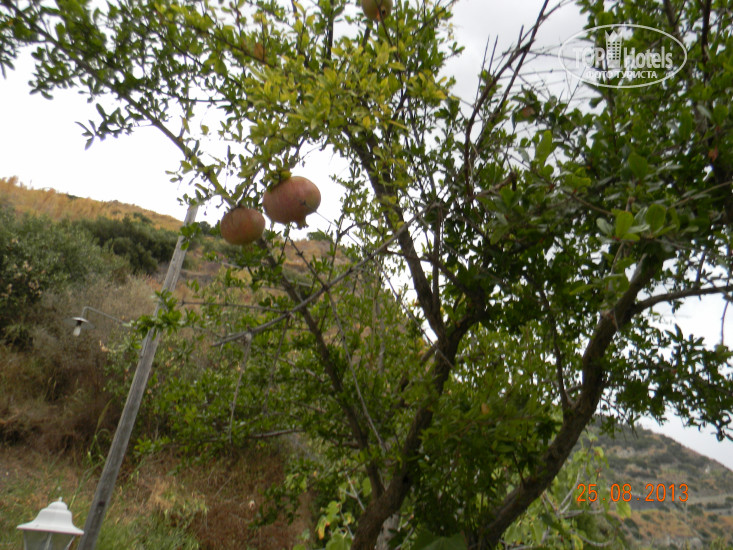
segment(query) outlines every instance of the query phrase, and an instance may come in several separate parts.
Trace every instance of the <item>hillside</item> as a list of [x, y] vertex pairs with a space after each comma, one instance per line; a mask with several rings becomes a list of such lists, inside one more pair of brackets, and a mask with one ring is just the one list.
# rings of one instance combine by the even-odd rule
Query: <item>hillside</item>
[[[98, 282], [80, 292], [49, 297], [32, 335], [39, 349], [21, 352], [0, 345], [0, 532], [0, 549], [18, 547], [14, 526], [59, 496], [71, 501], [75, 524], [82, 525], [101, 464], [120, 407], [105, 393], [108, 353], [117, 326], [99, 319], [97, 330], [75, 340], [60, 322], [89, 303], [125, 321], [153, 310], [150, 289], [160, 287], [154, 276], [118, 283]], [[108, 548], [130, 548], [131, 541], [148, 548], [241, 548], [241, 541], [254, 548], [290, 548], [314, 520], [308, 503], [301, 503], [297, 522], [289, 527], [283, 519], [266, 528], [252, 528], [265, 487], [284, 478], [285, 464], [297, 441], [289, 440], [255, 447], [214, 461], [184, 465], [168, 450], [143, 457], [132, 448], [125, 468], [107, 532]], [[622, 522], [631, 548], [733, 548], [733, 471], [664, 436], [642, 429], [618, 428], [614, 438], [599, 434], [597, 445], [603, 448], [610, 468], [600, 471], [598, 480], [577, 480], [606, 487], [628, 484], [632, 489], [631, 516]], [[180, 221], [133, 206], [74, 198], [51, 191], [28, 190], [13, 180], [0, 180], [0, 200], [21, 212], [43, 213], [55, 219], [142, 214], [160, 227], [178, 231]], [[297, 243], [298, 250], [287, 247], [285, 265], [295, 272], [306, 272], [299, 257], [325, 256], [330, 243], [316, 240]], [[215, 279], [222, 263], [202, 259], [201, 248], [192, 247], [193, 267], [184, 273], [186, 279], [196, 279], [202, 286]], [[688, 485], [688, 502], [646, 502], [647, 486], [683, 484]], [[154, 537], [166, 537], [166, 545]]]
[[[112, 272], [100, 272], [78, 284], [50, 287], [20, 315], [17, 325], [25, 337], [16, 344], [0, 339], [0, 549], [15, 549], [23, 544], [16, 525], [31, 520], [38, 511], [61, 496], [68, 505], [76, 525], [82, 527], [122, 406], [135, 358], [124, 359], [115, 375], [112, 348], [132, 340], [130, 328], [113, 320], [128, 322], [155, 309], [154, 289], [158, 291], [166, 266], [161, 264], [155, 274], [135, 274], [119, 268], [111, 255], [86, 248], [92, 244], [80, 242], [80, 256], [110, 263]], [[289, 451], [288, 441], [235, 450], [217, 459], [191, 463], [167, 448], [147, 455], [137, 451], [136, 436], [131, 441], [99, 543], [99, 550], [210, 548], [288, 548], [312, 523], [306, 502], [291, 525], [279, 517], [270, 525], [253, 528], [266, 488], [282, 483]], [[31, 215], [43, 214], [56, 221], [136, 217], [137, 213], [166, 231], [179, 231], [180, 221], [133, 206], [73, 198], [51, 191], [28, 190], [13, 180], [0, 180], [0, 206]], [[192, 269], [183, 278], [211, 278], [222, 265], [202, 260], [202, 246], [191, 246]], [[93, 327], [74, 337], [66, 321], [88, 306]], [[61, 228], [41, 221], [36, 245], [22, 250], [34, 255], [43, 248], [46, 235], [63, 232]], [[179, 297], [189, 291], [185, 285], [179, 285]], [[4, 228], [17, 228], [24, 222], [19, 221]], [[78, 237], [78, 228], [64, 229]], [[222, 240], [206, 237], [216, 245]]]
[[[611, 470], [617, 477], [616, 483], [621, 481], [640, 488], [650, 483], [680, 484], [685, 482], [689, 487], [689, 503], [713, 502], [722, 495], [733, 494], [733, 471], [714, 460], [701, 455], [670, 438], [641, 428], [633, 430], [627, 426], [619, 427], [613, 439], [608, 435], [599, 435], [599, 442], [606, 452]], [[645, 508], [663, 507], [663, 503], [656, 505], [647, 502]]]
[[[614, 484], [630, 486], [632, 516], [624, 521], [624, 526], [632, 548], [647, 549], [688, 548], [733, 548], [733, 472], [718, 462], [701, 455], [666, 436], [638, 427], [633, 430], [627, 426], [619, 426], [612, 437], [593, 430], [598, 436], [597, 445], [604, 450], [609, 467], [598, 474], [597, 486], [609, 488]], [[680, 502], [683, 489], [682, 484], [687, 485], [687, 502]], [[675, 484], [676, 497], [673, 502], [670, 487]], [[657, 488], [663, 484], [663, 488], [657, 497]], [[714, 546], [723, 541], [728, 546]]]
[[15, 177], [7, 178], [0, 177], [0, 204], [12, 207], [15, 211], [23, 213], [44, 214], [57, 221], [68, 219], [72, 221], [102, 217], [113, 219], [122, 219], [135, 213], [141, 214], [150, 220], [156, 228], [178, 231], [182, 222], [172, 217], [141, 208], [135, 205], [127, 204], [116, 201], [102, 202], [87, 198], [83, 198], [63, 193], [59, 193], [52, 189], [31, 189], [24, 186]]

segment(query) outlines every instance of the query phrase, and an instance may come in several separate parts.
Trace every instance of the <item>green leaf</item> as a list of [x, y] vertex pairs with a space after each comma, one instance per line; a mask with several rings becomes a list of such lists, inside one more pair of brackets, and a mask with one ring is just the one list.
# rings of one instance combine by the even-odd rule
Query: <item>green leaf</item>
[[427, 531], [421, 531], [418, 535], [412, 547], [415, 550], [468, 550], [463, 536], [461, 534], [457, 534], [450, 537], [438, 537]]
[[610, 237], [613, 233], [613, 228], [607, 220], [603, 218], [598, 218], [596, 221], [597, 225], [603, 234]]
[[631, 507], [629, 503], [623, 500], [619, 500], [616, 507], [618, 515], [623, 519], [631, 516]]
[[342, 534], [336, 533], [326, 545], [326, 550], [349, 550], [350, 544]]
[[700, 104], [696, 106], [699, 113], [709, 120], [710, 120], [714, 119], [710, 111], [704, 106]]
[[501, 188], [499, 192], [502, 199], [504, 203], [507, 207], [511, 207], [513, 198], [515, 194], [510, 187], [505, 186]]
[[634, 222], [634, 218], [631, 212], [626, 211], [622, 211], [616, 210], [614, 213], [616, 217], [615, 224], [615, 236], [618, 238], [624, 238], [627, 234], [632, 226]]
[[651, 204], [648, 209], [645, 216], [645, 219], [649, 226], [651, 232], [655, 233], [663, 227], [666, 216], [666, 208], [658, 204]]
[[335, 521], [338, 517], [340, 510], [341, 506], [339, 502], [335, 501], [331, 501], [327, 507], [325, 516], [329, 522]]
[[555, 147], [552, 140], [552, 134], [550, 130], [546, 130], [542, 135], [539, 141], [536, 146], [535, 158], [540, 165], [544, 165], [547, 158], [552, 152]]
[[718, 103], [713, 110], [713, 118], [715, 123], [720, 125], [724, 124], [729, 114], [729, 110], [727, 106], [722, 103]]
[[572, 189], [577, 190], [589, 187], [591, 183], [591, 179], [587, 177], [581, 176], [575, 174], [571, 174], [567, 179], [567, 183]]
[[362, 485], [362, 492], [364, 496], [368, 497], [371, 493], [371, 483], [369, 479], [368, 478], [364, 478], [361, 485]]
[[628, 162], [631, 169], [633, 173], [637, 178], [637, 179], [641, 180], [647, 175], [648, 171], [648, 163], [646, 159], [642, 156], [632, 151], [628, 158]]
[[544, 526], [539, 522], [535, 522], [532, 527], [533, 531], [534, 540], [535, 544], [540, 545], [542, 542], [544, 534]]
[[694, 120], [692, 114], [688, 110], [684, 110], [681, 114], [680, 117], [679, 132], [682, 139], [688, 139], [691, 134], [694, 127]]
[[589, 284], [585, 284], [580, 282], [573, 286], [569, 292], [572, 296], [576, 295], [591, 289], [595, 288], [595, 285]]

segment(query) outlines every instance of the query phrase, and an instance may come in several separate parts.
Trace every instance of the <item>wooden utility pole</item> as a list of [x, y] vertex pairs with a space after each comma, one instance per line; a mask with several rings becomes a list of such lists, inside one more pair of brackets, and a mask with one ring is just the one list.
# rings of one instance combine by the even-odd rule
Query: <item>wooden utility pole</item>
[[[144, 340], [139, 360], [121, 416], [84, 526], [84, 533], [76, 550], [94, 550], [105, 514], [113, 493], [114, 488], [144, 394], [159, 340], [159, 335], [155, 329], [150, 329]], [[183, 236], [179, 236], [167, 273], [163, 286], [163, 291], [173, 291], [178, 280], [186, 252]], [[188, 209], [183, 226], [193, 224], [199, 205], [193, 204]], [[153, 316], [157, 316], [162, 307], [159, 302]]]

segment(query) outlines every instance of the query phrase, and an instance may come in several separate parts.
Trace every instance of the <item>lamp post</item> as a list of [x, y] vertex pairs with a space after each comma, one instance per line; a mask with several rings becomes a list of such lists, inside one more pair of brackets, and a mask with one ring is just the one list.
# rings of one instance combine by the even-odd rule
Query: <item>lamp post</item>
[[83, 535], [83, 531], [72, 524], [72, 515], [64, 502], [60, 499], [40, 511], [33, 521], [19, 525], [17, 529], [22, 530], [24, 534], [24, 550], [65, 550], [70, 547], [75, 536]]

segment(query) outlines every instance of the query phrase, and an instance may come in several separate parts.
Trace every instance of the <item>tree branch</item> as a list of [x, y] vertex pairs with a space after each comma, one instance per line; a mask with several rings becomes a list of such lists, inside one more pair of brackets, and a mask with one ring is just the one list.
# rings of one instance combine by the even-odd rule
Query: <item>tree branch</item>
[[559, 344], [560, 339], [557, 330], [558, 324], [550, 303], [544, 290], [533, 278], [525, 274], [530, 282], [535, 288], [540, 296], [540, 300], [546, 311], [550, 322], [550, 329], [552, 332], [553, 346], [556, 362], [556, 376], [563, 414], [570, 410], [571, 404], [565, 388], [564, 375], [564, 359]]
[[493, 519], [484, 526], [481, 533], [491, 547], [498, 544], [503, 533], [516, 519], [551, 483], [568, 457], [580, 435], [595, 412], [604, 387], [604, 372], [603, 361], [604, 355], [614, 336], [632, 317], [633, 302], [640, 291], [651, 281], [663, 264], [660, 260], [645, 257], [641, 259], [625, 293], [620, 297], [612, 309], [602, 313], [583, 355], [582, 360], [582, 379], [581, 392], [572, 407], [564, 417], [561, 428], [543, 455], [538, 461], [538, 469], [506, 497], [503, 502], [492, 515]]
[[[306, 306], [302, 306], [299, 312], [315, 339], [317, 352], [321, 359], [323, 367], [331, 382], [334, 392], [334, 398], [338, 403], [345, 415], [353, 436], [360, 450], [367, 450], [369, 446], [368, 437], [360, 422], [359, 417], [354, 408], [344, 397], [344, 386], [341, 376], [325, 341], [323, 333], [319, 325]], [[384, 490], [379, 469], [373, 461], [366, 465], [367, 472], [374, 491], [376, 495], [381, 494]], [[298, 303], [304, 302], [298, 290], [287, 278], [283, 277], [282, 282], [283, 288], [291, 299]], [[264, 259], [272, 268], [276, 268], [278, 264], [266, 242], [261, 238], [257, 244], [269, 253]]]
[[[545, 11], [550, 0], [545, 0], [541, 8], [528, 40], [524, 45], [517, 44], [517, 46], [499, 70], [486, 85], [482, 93], [476, 103], [466, 126], [463, 159], [464, 164], [463, 168], [466, 197], [473, 197], [473, 187], [470, 181], [470, 172], [473, 161], [477, 153], [471, 156], [471, 148], [472, 144], [471, 133], [475, 122], [481, 109], [488, 99], [502, 75], [514, 62], [519, 57], [519, 62], [506, 88], [501, 100], [490, 117], [484, 124], [477, 139], [479, 145], [483, 140], [487, 128], [496, 118], [505, 104], [514, 82], [534, 41], [540, 25], [545, 16]], [[523, 41], [520, 36], [519, 42]]]
[[696, 287], [675, 292], [657, 295], [651, 297], [636, 303], [632, 307], [630, 311], [630, 315], [635, 315], [660, 303], [673, 301], [688, 297], [697, 297], [706, 295], [727, 293], [733, 291], [733, 284], [720, 287], [708, 287], [704, 288]]
[[[254, 328], [232, 334], [212, 344], [212, 347], [222, 345], [231, 341], [237, 340], [247, 333], [257, 334], [266, 330], [288, 318], [319, 298], [329, 289], [340, 283], [382, 253], [393, 243], [398, 239], [399, 234], [408, 230], [406, 229], [420, 217], [416, 216], [404, 224], [391, 236], [378, 247], [367, 253], [363, 259], [351, 266], [338, 276], [328, 282], [327, 288], [322, 287], [307, 297], [299, 300], [297, 304], [281, 315], [273, 319]], [[261, 247], [266, 246], [266, 242], [261, 239], [257, 244]]]
[[435, 358], [431, 372], [435, 392], [433, 396], [428, 396], [416, 413], [401, 449], [400, 458], [388, 485], [383, 494], [371, 500], [359, 520], [358, 528], [355, 532], [351, 550], [373, 550], [383, 524], [389, 517], [399, 510], [414, 482], [412, 475], [414, 461], [420, 451], [422, 434], [432, 421], [436, 396], [440, 396], [452, 369], [460, 341], [476, 320], [468, 315], [456, 323], [454, 329], [437, 343]]
[[[345, 131], [351, 143], [368, 176], [376, 197], [385, 204], [384, 215], [386, 222], [391, 229], [397, 233], [397, 240], [412, 278], [419, 303], [433, 331], [439, 336], [444, 333], [445, 329], [440, 309], [440, 299], [436, 301], [426, 275], [420, 263], [412, 235], [407, 231], [398, 231], [404, 227], [405, 220], [402, 209], [398, 203], [396, 194], [390, 191], [388, 186], [392, 181], [391, 175], [384, 170], [378, 173], [373, 152], [377, 146], [376, 137], [371, 133], [366, 140], [356, 138], [347, 128]], [[430, 204], [426, 210], [434, 205]], [[390, 214], [394, 215], [394, 221]]]
[[292, 246], [295, 248], [297, 254], [301, 257], [314, 278], [325, 292], [326, 297], [328, 301], [341, 338], [343, 348], [347, 358], [349, 368], [364, 416], [368, 424], [371, 428], [378, 442], [383, 449], [386, 450], [386, 446], [377, 428], [365, 402], [354, 368], [356, 358], [352, 354], [348, 346], [348, 341], [335, 301], [328, 285], [321, 278], [317, 272], [305, 258], [303, 252], [291, 241]]
[[710, 29], [710, 22], [711, 6], [712, 0], [703, 0], [703, 11], [702, 15], [703, 23], [700, 40], [701, 52], [701, 56], [705, 78], [706, 82], [708, 79], [708, 70], [707, 63], [709, 56], [708, 38]]

